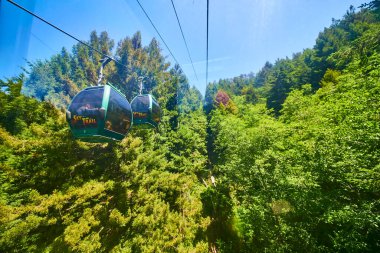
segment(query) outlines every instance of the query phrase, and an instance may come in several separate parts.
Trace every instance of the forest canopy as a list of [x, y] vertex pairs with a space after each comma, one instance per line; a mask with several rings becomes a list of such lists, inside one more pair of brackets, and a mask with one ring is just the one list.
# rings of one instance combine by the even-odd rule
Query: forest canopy
[[131, 131], [122, 141], [103, 144], [81, 142], [73, 138], [65, 119], [65, 109], [73, 97], [82, 89], [97, 82], [101, 56], [80, 43], [70, 50], [64, 48], [50, 59], [31, 62], [24, 75], [0, 81], [0, 252], [313, 252], [378, 252], [380, 247], [380, 7], [378, 0], [363, 5], [358, 11], [351, 7], [340, 20], [334, 19], [331, 26], [320, 32], [313, 47], [294, 54], [291, 58], [279, 59], [274, 63], [267, 62], [258, 73], [250, 73], [208, 84], [204, 100], [199, 90], [190, 85], [179, 65], [171, 65], [162, 54], [158, 40], [153, 39], [144, 47], [140, 31], [116, 43], [104, 32], [92, 32], [87, 43], [106, 54], [113, 54], [125, 67], [112, 62], [105, 66], [103, 83], [111, 83], [131, 100], [138, 92], [138, 78], [144, 76], [144, 92], [155, 95], [163, 111], [162, 122], [157, 130]]

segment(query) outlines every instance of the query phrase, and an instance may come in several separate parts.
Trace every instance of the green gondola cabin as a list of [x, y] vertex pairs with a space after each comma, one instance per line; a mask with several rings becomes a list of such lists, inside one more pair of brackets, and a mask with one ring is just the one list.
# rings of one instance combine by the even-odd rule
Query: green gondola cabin
[[132, 100], [131, 105], [133, 113], [133, 127], [136, 128], [143, 129], [152, 128], [156, 128], [160, 122], [161, 118], [161, 110], [157, 102], [153, 96], [149, 94], [145, 94], [141, 95], [138, 95]]
[[83, 141], [92, 142], [109, 142], [117, 140], [122, 140], [131, 128], [133, 120], [133, 116], [131, 106], [125, 96], [112, 86], [108, 84], [107, 85], [101, 86], [90, 87], [83, 90], [74, 97], [67, 110], [66, 117], [73, 135], [74, 137]]

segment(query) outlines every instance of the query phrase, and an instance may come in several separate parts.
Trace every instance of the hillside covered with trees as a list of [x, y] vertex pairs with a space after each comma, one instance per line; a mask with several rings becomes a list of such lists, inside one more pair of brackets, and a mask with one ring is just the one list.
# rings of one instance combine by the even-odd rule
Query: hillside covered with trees
[[46, 60], [31, 62], [22, 76], [0, 81], [0, 252], [378, 252], [380, 248], [380, 1], [374, 0], [356, 11], [352, 6], [340, 20], [335, 20], [319, 34], [314, 47], [294, 54], [292, 58], [279, 59], [274, 63], [267, 62], [259, 72], [209, 83], [204, 99], [199, 91], [191, 86], [178, 65], [171, 66], [162, 55], [158, 41], [154, 39], [145, 47], [139, 32], [116, 43], [104, 32], [91, 32], [88, 44], [106, 54], [113, 54], [125, 67], [111, 62], [104, 69], [104, 83], [109, 82], [125, 94], [129, 102], [138, 92], [138, 77], [144, 76], [144, 88], [158, 99], [164, 114], [158, 130], [133, 130], [120, 142], [101, 144], [84, 143], [73, 139], [65, 118], [65, 109], [74, 95], [90, 84], [96, 84], [101, 56], [79, 43], [70, 51], [66, 49]]

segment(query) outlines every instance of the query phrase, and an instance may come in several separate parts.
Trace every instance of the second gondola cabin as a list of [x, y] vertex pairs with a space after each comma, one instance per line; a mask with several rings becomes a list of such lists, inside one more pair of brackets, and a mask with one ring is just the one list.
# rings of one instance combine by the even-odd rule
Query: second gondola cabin
[[115, 88], [108, 84], [109, 85], [91, 87], [84, 89], [74, 97], [68, 108], [66, 116], [71, 130], [75, 138], [90, 142], [108, 142], [116, 140], [122, 140], [128, 132], [132, 125], [133, 117], [131, 106], [125, 96]]
[[138, 95], [132, 100], [131, 105], [133, 113], [133, 128], [145, 129], [150, 128], [157, 128], [161, 120], [161, 109], [159, 105], [153, 96], [149, 94], [145, 94], [141, 95]]

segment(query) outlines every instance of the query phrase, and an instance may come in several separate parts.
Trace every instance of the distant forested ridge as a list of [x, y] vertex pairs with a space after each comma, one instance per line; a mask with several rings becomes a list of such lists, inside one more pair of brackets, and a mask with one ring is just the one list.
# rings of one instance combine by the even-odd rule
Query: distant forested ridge
[[333, 19], [332, 25], [320, 33], [313, 48], [294, 54], [292, 58], [279, 59], [274, 63], [267, 62], [259, 72], [209, 83], [203, 102], [201, 93], [190, 84], [178, 65], [170, 66], [163, 56], [158, 41], [154, 39], [144, 47], [139, 32], [116, 43], [104, 32], [92, 32], [88, 43], [104, 53], [112, 54], [128, 68], [110, 62], [104, 70], [105, 79], [126, 94], [129, 100], [138, 93], [138, 77], [144, 76], [145, 91], [155, 94], [163, 110], [164, 117], [157, 131], [131, 131], [123, 141], [109, 144], [90, 144], [73, 140], [64, 117], [64, 109], [75, 94], [88, 85], [97, 83], [100, 56], [83, 45], [75, 45], [71, 51], [64, 49], [47, 60], [30, 62], [25, 76], [0, 81], [0, 252], [380, 252], [380, 2], [376, 0], [363, 5], [357, 12], [352, 6], [340, 20]]

